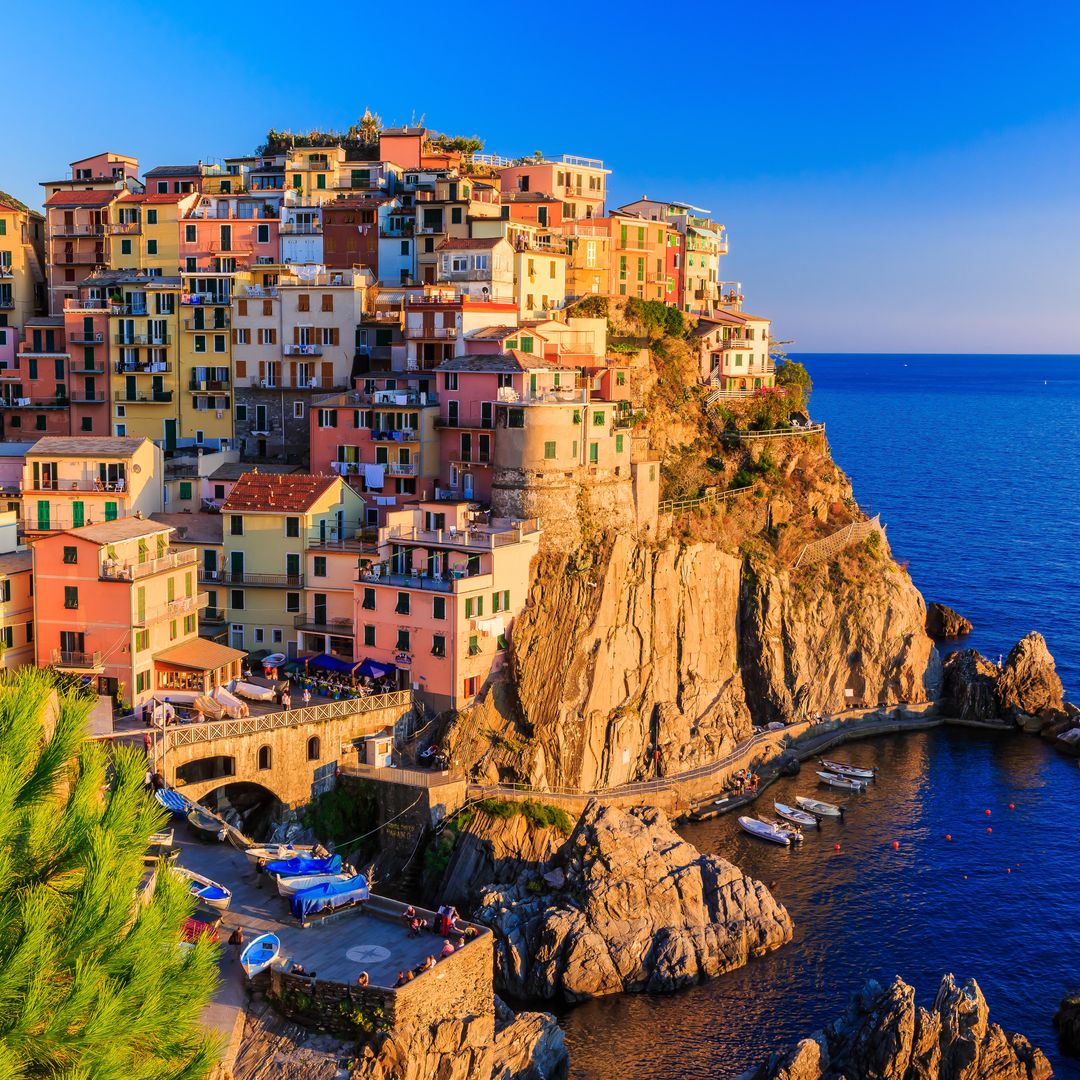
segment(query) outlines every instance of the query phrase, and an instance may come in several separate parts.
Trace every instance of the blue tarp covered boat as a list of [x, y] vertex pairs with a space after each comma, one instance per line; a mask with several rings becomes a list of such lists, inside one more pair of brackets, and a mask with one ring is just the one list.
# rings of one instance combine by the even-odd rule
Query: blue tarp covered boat
[[283, 860], [276, 860], [268, 863], [265, 868], [266, 872], [273, 875], [292, 876], [298, 876], [308, 874], [337, 873], [341, 870], [342, 860], [340, 855], [334, 855], [328, 858], [307, 858], [299, 856]]
[[364, 876], [359, 874], [346, 880], [324, 882], [292, 895], [290, 902], [290, 909], [293, 916], [302, 921], [311, 915], [321, 911], [340, 907], [362, 900], [367, 900], [369, 895], [368, 885]]
[[184, 816], [191, 807], [190, 801], [184, 796], [175, 790], [166, 788], [153, 791], [154, 797], [162, 806], [173, 814], [179, 816]]

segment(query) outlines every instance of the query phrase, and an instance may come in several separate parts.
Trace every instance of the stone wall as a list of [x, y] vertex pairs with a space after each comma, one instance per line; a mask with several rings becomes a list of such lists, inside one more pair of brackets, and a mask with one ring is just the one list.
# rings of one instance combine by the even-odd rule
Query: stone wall
[[[303, 465], [308, 461], [309, 443], [309, 428], [308, 411], [313, 395], [309, 392], [236, 386], [235, 391], [235, 405], [247, 405], [247, 419], [235, 421], [235, 435], [238, 447], [244, 457], [252, 457]], [[256, 428], [256, 405], [266, 405], [266, 428]], [[296, 402], [303, 403], [303, 417], [294, 416]], [[254, 435], [255, 430], [268, 431], [268, 435]]]

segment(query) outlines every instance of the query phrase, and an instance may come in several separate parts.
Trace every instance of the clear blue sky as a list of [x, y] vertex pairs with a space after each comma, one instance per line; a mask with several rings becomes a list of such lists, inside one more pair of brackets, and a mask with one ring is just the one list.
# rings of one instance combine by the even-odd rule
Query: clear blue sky
[[436, 130], [482, 136], [490, 151], [512, 156], [537, 150], [602, 157], [612, 170], [611, 204], [640, 195], [680, 198], [708, 208], [728, 226], [732, 246], [724, 276], [743, 281], [748, 309], [773, 317], [779, 337], [796, 339], [798, 351], [1080, 352], [1080, 69], [1080, 6], [1073, 4], [779, 2], [737, 6], [596, 3], [578, 7], [315, 4], [266, 2], [247, 7], [129, 4], [113, 13], [63, 0], [45, 5], [16, 0], [6, 11], [5, 132], [0, 187], [38, 206], [41, 179], [64, 175], [69, 160], [106, 149], [136, 154], [145, 168], [250, 151], [268, 127], [347, 126], [368, 105], [389, 124], [421, 117]]

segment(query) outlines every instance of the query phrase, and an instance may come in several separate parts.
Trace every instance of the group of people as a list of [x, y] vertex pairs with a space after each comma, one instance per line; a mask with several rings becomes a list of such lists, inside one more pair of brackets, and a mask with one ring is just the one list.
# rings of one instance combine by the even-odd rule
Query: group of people
[[751, 770], [744, 768], [737, 771], [734, 775], [732, 785], [732, 789], [736, 795], [742, 795], [747, 793], [756, 792], [759, 784], [759, 775]]

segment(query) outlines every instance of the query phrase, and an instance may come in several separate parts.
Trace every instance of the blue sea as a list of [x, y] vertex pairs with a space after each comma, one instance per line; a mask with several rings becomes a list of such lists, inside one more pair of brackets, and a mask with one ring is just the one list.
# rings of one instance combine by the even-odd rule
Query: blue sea
[[[977, 978], [996, 1022], [1026, 1035], [1050, 1057], [1057, 1078], [1080, 1079], [1080, 1063], [1061, 1055], [1050, 1019], [1064, 991], [1080, 984], [1080, 768], [1037, 738], [955, 729], [851, 743], [842, 756], [881, 769], [880, 778], [865, 795], [847, 797], [848, 815], [807, 836], [801, 850], [780, 849], [744, 835], [731, 815], [681, 830], [701, 851], [718, 853], [769, 884], [796, 921], [794, 942], [744, 968], [677, 995], [625, 995], [570, 1008], [561, 1016], [571, 1054], [571, 1076], [583, 1080], [625, 1080], [671, 1076], [694, 1080], [732, 1077], [834, 1019], [866, 978], [904, 977], [928, 1006], [944, 972]], [[995, 659], [1031, 628], [1044, 633], [1070, 698], [1080, 699], [1080, 623], [1073, 609], [1080, 576], [1080, 464], [1080, 357], [802, 355], [815, 384], [810, 411], [825, 422], [835, 459], [853, 479], [856, 498], [884, 520], [893, 550], [926, 596], [952, 605], [976, 624], [967, 644]], [[811, 767], [769, 789], [760, 810], [803, 793], [840, 801], [819, 788]]]

